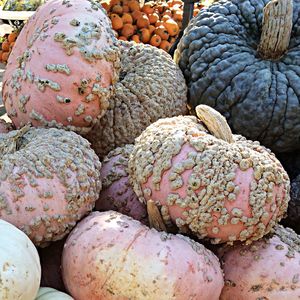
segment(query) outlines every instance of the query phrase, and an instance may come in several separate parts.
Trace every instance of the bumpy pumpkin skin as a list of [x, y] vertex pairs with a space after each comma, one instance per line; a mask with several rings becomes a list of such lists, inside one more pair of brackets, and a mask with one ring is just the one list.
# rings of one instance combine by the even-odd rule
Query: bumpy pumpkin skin
[[18, 299], [23, 300], [30, 300], [34, 299], [38, 291], [41, 275], [41, 268], [38, 253], [32, 242], [30, 240], [26, 235], [11, 224], [5, 221], [0, 219], [0, 265], [1, 269], [0, 292], [0, 299], [7, 300], [14, 300]]
[[116, 40], [111, 29], [111, 23], [101, 6], [92, 0], [51, 0], [39, 8], [35, 14], [26, 24], [18, 38], [9, 59], [3, 82], [3, 99], [8, 115], [18, 129], [29, 122], [34, 126], [53, 127], [68, 129], [82, 133], [86, 133], [104, 113], [108, 107], [108, 100], [112, 93], [113, 85], [118, 78], [119, 64], [119, 49], [115, 46]]
[[169, 234], [152, 229], [129, 217], [113, 211], [106, 212], [94, 212], [79, 223], [69, 236], [64, 248], [62, 265], [64, 282], [71, 295], [77, 300], [97, 300], [101, 299], [110, 300], [152, 300], [156, 299], [165, 300], [218, 300], [223, 286], [223, 276], [218, 260], [213, 253], [200, 244], [184, 236]]
[[276, 225], [274, 234], [266, 237], [254, 243], [250, 246], [241, 245], [234, 247], [226, 247], [219, 250], [219, 257], [222, 262], [225, 280], [225, 286], [222, 291], [220, 300], [255, 300], [259, 299], [282, 300], [298, 299], [300, 296], [300, 273], [299, 269], [300, 251], [300, 237], [291, 229]]
[[104, 211], [113, 210], [129, 216], [139, 221], [144, 224], [148, 225], [147, 212], [146, 207], [144, 203], [140, 202], [133, 189], [129, 181], [129, 177], [127, 169], [129, 157], [133, 149], [133, 145], [127, 145], [123, 147], [119, 147], [112, 151], [103, 159], [100, 174], [100, 179], [102, 183], [102, 190], [94, 208], [99, 211]]
[[187, 89], [184, 78], [181, 71], [168, 54], [161, 50], [153, 46], [120, 41], [121, 57], [121, 66], [120, 79], [115, 88], [115, 94], [110, 99], [109, 107], [105, 115], [100, 119], [98, 123], [86, 137], [92, 144], [94, 150], [102, 158], [112, 150], [118, 147], [133, 143], [135, 138], [140, 135], [146, 127], [160, 118], [169, 117], [185, 114], [187, 101]]
[[76, 222], [93, 209], [101, 188], [101, 183], [99, 179], [101, 164], [95, 153], [90, 147], [88, 141], [75, 133], [53, 128], [49, 129], [29, 129], [25, 128], [0, 135], [0, 154], [1, 158], [0, 177], [0, 218], [13, 224], [25, 232], [36, 245], [43, 246], [49, 242], [61, 239], [75, 226]]
[[233, 143], [228, 143], [209, 134], [196, 117], [189, 116], [162, 119], [149, 126], [136, 140], [134, 149], [130, 157], [128, 170], [134, 190], [140, 200], [145, 202], [151, 199], [161, 205], [161, 214], [166, 223], [170, 222], [175, 223], [182, 232], [189, 231], [201, 238], [210, 238], [213, 243], [244, 241], [250, 242], [260, 238], [269, 232], [276, 222], [282, 218], [287, 208], [289, 197], [290, 184], [288, 176], [279, 162], [271, 152], [257, 142], [253, 142], [237, 135], [233, 135]]
[[294, 1], [293, 28], [288, 52], [277, 61], [264, 60], [259, 57], [256, 50], [260, 40], [263, 12], [263, 8], [270, 0], [222, 0], [203, 10], [190, 22], [178, 46], [176, 59], [188, 83], [190, 105], [194, 107], [199, 104], [205, 104], [215, 108], [226, 117], [233, 131], [253, 140], [258, 140], [264, 145], [276, 152], [285, 152], [300, 148], [300, 101], [299, 79], [300, 69], [299, 65], [300, 53], [298, 49], [300, 22], [299, 16], [300, 10], [299, 1]]

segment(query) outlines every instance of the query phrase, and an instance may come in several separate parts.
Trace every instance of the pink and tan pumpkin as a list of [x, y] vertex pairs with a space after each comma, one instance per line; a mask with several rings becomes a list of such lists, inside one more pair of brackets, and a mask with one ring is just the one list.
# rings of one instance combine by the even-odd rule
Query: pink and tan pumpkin
[[150, 199], [157, 203], [160, 208], [162, 217], [165, 222], [173, 222], [183, 232], [190, 232], [201, 238], [210, 238], [213, 243], [232, 242], [240, 240], [250, 242], [258, 239], [268, 233], [271, 229], [283, 216], [287, 208], [289, 197], [290, 184], [288, 176], [277, 159], [269, 150], [255, 142], [247, 140], [241, 136], [232, 134], [225, 118], [208, 106], [201, 105], [197, 107], [198, 118], [191, 116], [178, 117], [162, 119], [149, 126], [136, 140], [134, 149], [129, 160], [129, 174], [135, 191], [139, 198], [146, 203]]
[[115, 46], [116, 40], [112, 31], [110, 21], [100, 4], [92, 0], [50, 0], [40, 7], [34, 15], [26, 24], [20, 34], [9, 58], [3, 81], [3, 100], [9, 116], [18, 129], [30, 122], [34, 126], [55, 127], [74, 130], [83, 133], [89, 131], [92, 126], [105, 112], [109, 105], [108, 100], [112, 93], [112, 88], [118, 77], [119, 63], [119, 49]]
[[93, 212], [76, 226], [69, 236], [65, 245], [62, 264], [64, 282], [71, 295], [77, 300], [97, 300], [101, 299], [110, 300], [114, 299], [149, 300], [157, 299], [164, 300], [218, 300], [224, 283], [219, 261], [213, 253], [200, 244], [180, 235], [173, 235], [156, 231], [129, 217], [113, 211], [106, 212]]
[[101, 188], [100, 175], [100, 162], [94, 151], [90, 147], [88, 141], [75, 133], [53, 128], [49, 129], [42, 129], [31, 128], [27, 127], [0, 135], [0, 218], [13, 224], [25, 232], [36, 245], [43, 245], [49, 242], [61, 239], [75, 226], [76, 222], [93, 209]]
[[249, 245], [241, 245], [234, 247], [225, 247], [219, 250], [219, 256], [223, 263], [224, 274], [225, 278], [225, 286], [222, 291], [220, 300], [255, 300], [259, 299], [282, 300], [300, 299], [300, 270], [299, 266], [300, 258], [300, 237], [291, 229], [280, 226], [275, 227], [275, 233]]
[[102, 162], [102, 165], [100, 173], [100, 177], [102, 184], [102, 189], [99, 198], [96, 203], [95, 209], [101, 211], [113, 210], [129, 216], [148, 225], [147, 212], [145, 204], [139, 201], [130, 183], [127, 169], [129, 156], [133, 149], [133, 145], [126, 145], [126, 146], [117, 148], [109, 153]]

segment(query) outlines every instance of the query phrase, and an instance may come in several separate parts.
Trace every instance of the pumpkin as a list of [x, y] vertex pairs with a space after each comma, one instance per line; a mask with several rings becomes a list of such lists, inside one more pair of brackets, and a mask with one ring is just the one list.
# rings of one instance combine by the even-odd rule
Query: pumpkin
[[174, 224], [183, 232], [191, 233], [202, 239], [206, 237], [213, 243], [244, 241], [250, 242], [258, 239], [268, 233], [271, 229], [283, 216], [286, 211], [289, 198], [290, 184], [288, 176], [274, 154], [257, 142], [250, 141], [239, 135], [233, 135], [224, 117], [207, 105], [200, 105], [196, 108], [198, 119], [194, 116], [183, 116], [161, 119], [151, 125], [136, 139], [134, 148], [128, 162], [128, 170], [134, 190], [141, 201], [148, 203], [150, 199], [157, 204], [164, 222]]
[[247, 1], [233, 0], [222, 0], [200, 11], [198, 15], [190, 22], [178, 46], [175, 57], [187, 81], [189, 92], [189, 101], [191, 108], [195, 108], [198, 104], [205, 104], [215, 108], [226, 117], [233, 131], [253, 140], [258, 140], [264, 145], [276, 152], [285, 152], [300, 149], [300, 92], [298, 87], [299, 75], [299, 61], [300, 53], [297, 48], [299, 38], [300, 6], [298, 1], [286, 0], [251, 0]]
[[1, 269], [0, 292], [0, 299], [7, 300], [14, 300], [18, 299], [23, 300], [30, 300], [34, 299], [38, 291], [41, 275], [41, 269], [39, 257], [36, 249], [33, 244], [27, 236], [13, 225], [5, 221], [0, 219], [0, 265]]
[[186, 113], [186, 94], [187, 90], [182, 73], [168, 54], [149, 45], [137, 44], [120, 41], [121, 55], [121, 67], [120, 80], [115, 87], [115, 94], [110, 100], [110, 104], [106, 113], [86, 137], [92, 143], [92, 147], [101, 158], [108, 154], [112, 150], [118, 147], [133, 143], [135, 138], [149, 125], [160, 118], [174, 116]]
[[202, 245], [184, 236], [161, 233], [144, 225], [129, 217], [113, 211], [106, 212], [93, 212], [76, 226], [69, 236], [65, 245], [62, 264], [64, 282], [71, 295], [77, 300], [95, 300], [102, 299], [109, 300], [113, 299], [150, 300], [156, 299], [165, 300], [186, 300], [191, 299], [200, 300], [218, 300], [224, 283], [222, 272], [218, 260], [213, 253], [208, 250]]
[[41, 287], [38, 292], [38, 294], [35, 300], [74, 300], [73, 298], [65, 293], [58, 291], [52, 288], [45, 287]]
[[42, 270], [41, 285], [45, 287], [50, 287], [60, 291], [65, 292], [65, 287], [62, 279], [61, 268], [61, 259], [64, 245], [66, 238], [52, 243], [48, 246], [43, 248], [38, 248]]
[[37, 129], [26, 126], [19, 130], [12, 131], [6, 134], [0, 134], [0, 155], [1, 159], [0, 170], [0, 218], [13, 224], [25, 232], [36, 245], [41, 246], [45, 245], [49, 242], [61, 239], [75, 226], [76, 222], [93, 209], [101, 188], [101, 183], [99, 179], [100, 161], [86, 140], [75, 133], [53, 128], [49, 129]]
[[116, 40], [113, 34], [110, 22], [101, 6], [92, 0], [80, 0], [68, 1], [51, 0], [41, 6], [25, 25], [16, 41], [8, 62], [3, 81], [3, 99], [8, 115], [18, 129], [29, 122], [34, 126], [53, 127], [68, 129], [83, 133], [88, 131], [104, 113], [108, 107], [108, 100], [112, 93], [113, 85], [118, 78], [119, 60], [119, 51], [115, 44]]
[[146, 206], [139, 201], [130, 184], [127, 168], [128, 168], [128, 159], [133, 149], [133, 145], [126, 145], [123, 147], [119, 147], [114, 150], [110, 151], [108, 155], [103, 159], [100, 174], [100, 179], [102, 183], [102, 189], [99, 198], [96, 203], [95, 208], [96, 210], [101, 211], [113, 210], [129, 216], [145, 224], [148, 223]]
[[300, 238], [293, 230], [280, 226], [276, 226], [275, 233], [260, 240], [254, 243], [250, 246], [243, 245], [239, 245], [235, 247], [226, 247], [219, 250], [219, 256], [223, 264], [225, 283], [220, 299], [223, 300], [250, 300], [265, 299], [280, 300], [297, 299], [300, 295], [300, 273], [299, 269], [300, 251]]

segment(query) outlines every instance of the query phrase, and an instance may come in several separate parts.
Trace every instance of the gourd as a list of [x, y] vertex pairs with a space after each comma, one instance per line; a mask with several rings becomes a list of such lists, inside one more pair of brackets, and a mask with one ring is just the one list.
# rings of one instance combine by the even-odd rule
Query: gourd
[[262, 237], [269, 232], [284, 215], [287, 209], [289, 198], [290, 184], [289, 177], [273, 153], [257, 142], [250, 141], [239, 135], [233, 135], [224, 117], [207, 105], [198, 105], [196, 109], [197, 116], [183, 116], [161, 119], [151, 125], [137, 138], [128, 163], [128, 171], [133, 188], [139, 199], [148, 205], [151, 199], [160, 211], [162, 220], [168, 228], [175, 224], [181, 232], [190, 233], [202, 239], [207, 238], [213, 243], [232, 243], [236, 241], [245, 241], [249, 243]]
[[36, 127], [54, 127], [68, 129], [82, 133], [86, 133], [106, 111], [109, 105], [108, 101], [112, 94], [113, 85], [118, 78], [119, 64], [119, 48], [115, 45], [116, 41], [111, 28], [111, 24], [104, 10], [96, 1], [82, 0], [64, 1], [50, 0], [40, 7], [35, 14], [31, 17], [22, 30], [16, 42], [8, 61], [3, 81], [3, 101], [9, 116], [18, 129], [29, 122]]
[[187, 81], [189, 92], [189, 104], [193, 109], [199, 104], [206, 104], [216, 109], [225, 116], [233, 131], [253, 140], [258, 140], [273, 151], [279, 153], [300, 149], [300, 100], [299, 79], [300, 70], [299, 63], [300, 53], [297, 46], [299, 42], [300, 8], [299, 1], [285, 0], [248, 0], [244, 1], [236, 0], [221, 0], [207, 8], [202, 9], [196, 17], [192, 19], [179, 44], [175, 57]]
[[99, 180], [101, 164], [95, 153], [90, 147], [89, 142], [76, 133], [54, 128], [48, 129], [38, 128], [31, 128], [26, 126], [19, 130], [11, 131], [6, 134], [0, 134], [0, 218], [13, 224], [25, 232], [36, 245], [43, 246], [49, 243], [63, 238], [75, 226], [76, 222], [93, 209], [101, 188], [101, 181]]
[[224, 283], [221, 269], [218, 260], [213, 253], [200, 244], [184, 236], [161, 233], [144, 225], [129, 217], [113, 211], [106, 212], [94, 212], [79, 223], [69, 236], [64, 248], [62, 264], [63, 278], [67, 288], [72, 296], [77, 300], [119, 299], [144, 300], [160, 299], [165, 300], [187, 300], [191, 299], [200, 300], [218, 300]]
[[37, 297], [36, 296], [35, 300], [74, 300], [73, 298], [65, 293], [58, 291], [52, 288], [45, 287], [41, 287], [39, 290]]
[[86, 137], [91, 143], [97, 154], [102, 158], [112, 150], [118, 147], [133, 143], [135, 138], [149, 125], [160, 118], [180, 115], [186, 113], [187, 88], [181, 71], [168, 54], [163, 51], [151, 46], [120, 41], [121, 57], [121, 65], [120, 78], [115, 87], [115, 93], [110, 99], [109, 108], [105, 114]]
[[275, 227], [274, 233], [256, 242], [249, 246], [242, 245], [238, 245], [234, 247], [225, 247], [219, 250], [218, 256], [222, 262], [225, 280], [225, 286], [222, 291], [220, 300], [229, 300], [233, 299], [238, 300], [250, 300], [265, 299], [280, 300], [297, 299], [300, 294], [300, 274], [299, 270], [300, 248], [300, 237], [294, 231], [289, 228], [285, 228], [279, 225]]
[[34, 299], [38, 291], [41, 275], [41, 268], [38, 253], [32, 242], [30, 240], [24, 233], [11, 224], [5, 221], [0, 219], [0, 266], [1, 270], [0, 291], [0, 299], [5, 300], [30, 300]]
[[102, 183], [102, 189], [100, 193], [99, 198], [96, 202], [95, 209], [101, 211], [113, 210], [129, 216], [147, 225], [148, 223], [146, 205], [140, 202], [133, 189], [129, 181], [128, 171], [127, 170], [129, 157], [133, 149], [133, 145], [126, 145], [123, 147], [119, 147], [109, 152], [109, 154], [103, 159], [100, 174], [100, 179]]

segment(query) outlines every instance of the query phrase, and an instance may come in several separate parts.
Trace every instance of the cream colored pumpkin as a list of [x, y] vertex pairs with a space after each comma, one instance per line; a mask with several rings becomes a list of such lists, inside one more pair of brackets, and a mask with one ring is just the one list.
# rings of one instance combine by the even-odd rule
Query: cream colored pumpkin
[[5, 221], [0, 219], [0, 296], [0, 300], [31, 300], [35, 298], [38, 291], [41, 277], [41, 268], [38, 253], [35, 247], [29, 238], [21, 231], [11, 224]]
[[35, 300], [74, 300], [74, 298], [73, 298], [67, 294], [59, 291], [52, 288], [45, 287], [41, 287], [38, 292], [38, 294]]

